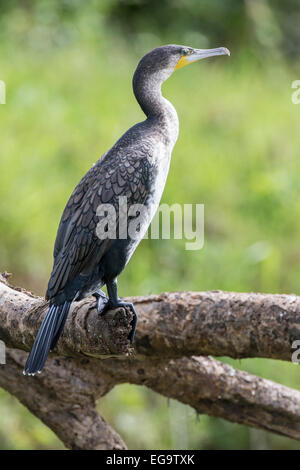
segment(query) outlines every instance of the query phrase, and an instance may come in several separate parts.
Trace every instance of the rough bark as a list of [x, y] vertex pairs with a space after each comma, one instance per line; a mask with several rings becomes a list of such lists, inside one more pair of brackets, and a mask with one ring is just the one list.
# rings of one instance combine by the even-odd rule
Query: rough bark
[[55, 432], [69, 449], [122, 449], [126, 447], [121, 438], [95, 411], [95, 401], [107, 393], [117, 384], [126, 382], [146, 386], [164, 395], [190, 405], [199, 413], [203, 413], [277, 433], [300, 440], [300, 392], [233, 368], [210, 357], [194, 357], [200, 355], [206, 356], [257, 357], [291, 360], [291, 344], [300, 337], [300, 298], [295, 296], [227, 293], [218, 291], [174, 293], [132, 299], [139, 315], [138, 328], [134, 348], [130, 347], [128, 336], [130, 329], [131, 313], [122, 308], [99, 317], [95, 309], [95, 300], [90, 298], [76, 304], [72, 308], [61, 339], [55, 352], [50, 354], [44, 372], [36, 377], [23, 377], [22, 370], [28, 351], [31, 347], [43, 317], [46, 307], [45, 301], [21, 289], [12, 288], [3, 277], [0, 286], [0, 337], [7, 345], [7, 364], [0, 366], [0, 385], [14, 395]]

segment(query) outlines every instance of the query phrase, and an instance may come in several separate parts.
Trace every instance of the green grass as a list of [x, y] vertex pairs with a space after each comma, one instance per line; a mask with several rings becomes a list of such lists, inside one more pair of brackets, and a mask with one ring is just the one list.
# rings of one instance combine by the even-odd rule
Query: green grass
[[[246, 55], [237, 57], [233, 56], [204, 61], [179, 71], [164, 85], [164, 95], [177, 107], [180, 123], [180, 135], [173, 154], [170, 172], [162, 203], [203, 203], [205, 207], [205, 244], [201, 251], [185, 251], [185, 240], [144, 240], [141, 244], [119, 281], [121, 295], [138, 295], [165, 291], [221, 289], [225, 290], [299, 294], [299, 265], [300, 203], [298, 139], [300, 106], [291, 104], [291, 82], [298, 77], [282, 62], [260, 64]], [[37, 44], [1, 42], [0, 47], [0, 79], [7, 83], [7, 105], [0, 105], [1, 149], [0, 196], [1, 269], [14, 273], [14, 282], [39, 294], [44, 294], [52, 263], [52, 250], [61, 213], [72, 190], [81, 177], [127, 128], [144, 118], [131, 91], [131, 78], [141, 51], [131, 50], [115, 38], [105, 39], [103, 34], [98, 41], [86, 34], [82, 39], [58, 48], [39, 48]], [[172, 402], [169, 409], [166, 399], [144, 389], [125, 385], [114, 389], [100, 405], [104, 415], [120, 432], [131, 448], [168, 448], [184, 446], [190, 448], [254, 448], [259, 441], [266, 448], [299, 448], [298, 444], [290, 440], [205, 417], [197, 421], [191, 409]], [[50, 432], [3, 391], [0, 396], [0, 415], [7, 414], [5, 439], [0, 439], [0, 448], [52, 448], [60, 445]], [[239, 362], [229, 361], [236, 366], [300, 389], [299, 368], [290, 364], [264, 360], [244, 360]], [[15, 435], [13, 422], [17, 423], [20, 435]], [[179, 437], [181, 425], [185, 431], [181, 442]]]

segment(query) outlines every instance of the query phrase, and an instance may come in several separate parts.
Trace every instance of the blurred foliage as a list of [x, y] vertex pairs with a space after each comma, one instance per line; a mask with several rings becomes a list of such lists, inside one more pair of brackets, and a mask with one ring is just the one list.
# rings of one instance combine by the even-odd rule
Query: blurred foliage
[[[13, 38], [24, 40], [24, 32], [26, 32], [26, 39], [32, 46], [35, 38], [39, 38], [38, 47], [49, 45], [64, 45], [75, 41], [82, 37], [82, 26], [88, 22], [92, 28], [85, 28], [85, 34], [95, 37], [104, 27], [120, 36], [134, 47], [136, 43], [147, 42], [152, 48], [155, 41], [181, 43], [201, 43], [203, 47], [211, 43], [226, 42], [227, 46], [242, 49], [246, 47], [256, 56], [277, 55], [281, 52], [290, 58], [299, 56], [300, 30], [299, 31], [300, 11], [298, 0], [269, 0], [228, 0], [224, 3], [220, 0], [94, 0], [87, 2], [76, 0], [0, 0], [1, 34], [5, 38], [11, 31], [17, 35]], [[8, 17], [18, 21], [7, 21]], [[27, 26], [30, 30], [26, 31]]]
[[[205, 245], [199, 252], [185, 250], [185, 240], [144, 240], [120, 279], [120, 295], [137, 295], [164, 291], [220, 289], [224, 290], [299, 293], [299, 275], [300, 191], [298, 177], [300, 166], [297, 149], [300, 107], [291, 103], [291, 82], [299, 77], [299, 8], [297, 0], [273, 1], [156, 1], [136, 0], [92, 1], [0, 0], [0, 79], [7, 83], [6, 105], [0, 105], [1, 147], [0, 200], [0, 268], [14, 273], [14, 282], [39, 294], [44, 294], [52, 263], [52, 250], [61, 213], [74, 186], [97, 158], [108, 149], [129, 126], [142, 119], [143, 115], [132, 95], [131, 80], [137, 61], [148, 49], [164, 43], [181, 43], [197, 47], [228, 46], [233, 56], [204, 61], [175, 73], [164, 86], [164, 93], [177, 108], [181, 130], [173, 155], [170, 173], [162, 203], [205, 203]], [[122, 385], [114, 389], [99, 405], [102, 413], [118, 430], [131, 448], [201, 448], [218, 449], [275, 448], [300, 449], [299, 444], [288, 439], [202, 416], [198, 419], [190, 408], [164, 398], [144, 388]], [[11, 396], [0, 391], [0, 449], [63, 448], [57, 438]], [[235, 361], [223, 359], [235, 366], [299, 389], [300, 379], [297, 366], [278, 361], [252, 360]]]

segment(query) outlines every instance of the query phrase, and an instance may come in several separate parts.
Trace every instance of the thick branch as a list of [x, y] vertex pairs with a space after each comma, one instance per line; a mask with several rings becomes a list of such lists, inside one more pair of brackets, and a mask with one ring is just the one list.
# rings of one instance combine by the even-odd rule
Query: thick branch
[[[170, 293], [132, 299], [139, 315], [139, 320], [135, 344], [135, 349], [138, 354], [155, 357], [175, 357], [197, 355], [229, 356], [233, 358], [256, 357], [291, 360], [293, 341], [300, 338], [300, 298], [294, 295], [242, 294], [213, 291], [198, 293], [194, 292]], [[90, 298], [73, 305], [57, 350], [60, 354], [96, 356], [123, 355], [131, 352], [128, 337], [130, 330], [131, 313], [120, 309], [99, 318], [95, 308], [95, 300]], [[29, 350], [38, 331], [46, 305], [42, 299], [31, 297], [26, 293], [17, 291], [0, 282], [0, 336], [8, 346]]]
[[[76, 302], [72, 304], [63, 336], [59, 342], [58, 350], [61, 354], [77, 356], [81, 354], [98, 357], [129, 353], [131, 349], [127, 338], [131, 329], [130, 323], [131, 315], [122, 308], [107, 314], [103, 317], [99, 316], [95, 308], [95, 299], [90, 298], [80, 302]], [[24, 291], [17, 290], [0, 281], [0, 337], [8, 347], [30, 350], [39, 328], [44, 314], [48, 305], [44, 300]]]
[[[300, 392], [288, 388], [234, 369], [212, 358], [192, 357], [196, 355], [225, 355], [236, 357], [256, 356], [290, 360], [292, 342], [300, 337], [299, 321], [300, 299], [294, 296], [225, 293], [217, 292], [165, 294], [133, 299], [139, 314], [139, 320], [135, 346], [136, 354], [132, 355], [128, 339], [130, 328], [131, 314], [121, 308], [100, 318], [95, 309], [95, 300], [87, 299], [74, 305], [55, 354], [50, 354], [42, 376], [22, 377], [21, 372], [27, 354], [19, 350], [8, 350], [8, 364], [0, 367], [0, 385], [16, 396], [31, 410], [53, 429], [69, 448], [109, 449], [126, 447], [121, 438], [95, 413], [94, 406], [96, 399], [103, 396], [116, 384], [126, 382], [145, 385], [162, 394], [179, 400], [194, 407], [197, 412], [204, 413], [300, 439]], [[28, 350], [32, 344], [41, 322], [46, 305], [43, 300], [0, 282], [0, 337], [11, 347]]]
[[0, 385], [16, 397], [47, 425], [51, 428], [69, 449], [92, 449], [97, 450], [120, 449], [127, 449], [121, 438], [103, 419], [95, 410], [95, 402], [96, 396], [103, 395], [113, 387], [114, 383], [106, 374], [99, 375], [99, 371], [87, 362], [76, 363], [74, 361], [51, 359], [47, 365], [47, 372], [38, 377], [33, 377], [29, 380], [22, 372], [27, 354], [19, 350], [7, 350], [7, 362], [5, 366], [0, 366]]
[[119, 382], [128, 382], [140, 385], [145, 385], [157, 392], [191, 406], [199, 413], [222, 418], [238, 423], [277, 433], [300, 440], [300, 392], [236, 369], [228, 365], [209, 357], [192, 357], [166, 361], [139, 361], [124, 364], [124, 361], [103, 361], [102, 368], [108, 372], [113, 373], [114, 379]]

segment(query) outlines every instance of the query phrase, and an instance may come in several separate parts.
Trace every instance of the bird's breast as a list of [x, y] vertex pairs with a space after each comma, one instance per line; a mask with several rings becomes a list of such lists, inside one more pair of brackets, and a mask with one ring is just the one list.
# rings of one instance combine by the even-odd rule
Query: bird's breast
[[145, 209], [145, 214], [146, 214], [141, 232], [144, 234], [147, 230], [159, 206], [166, 182], [169, 170], [170, 164], [172, 147], [162, 143], [156, 145], [155, 151], [152, 156], [148, 186], [148, 190], [146, 199], [144, 203]]

